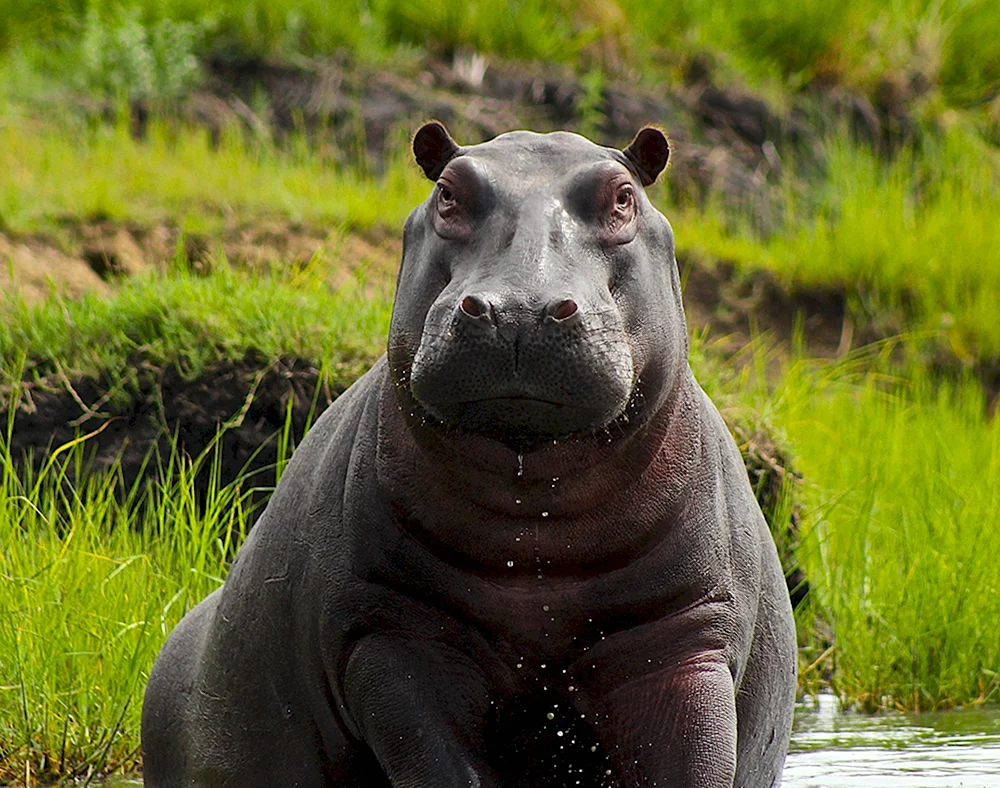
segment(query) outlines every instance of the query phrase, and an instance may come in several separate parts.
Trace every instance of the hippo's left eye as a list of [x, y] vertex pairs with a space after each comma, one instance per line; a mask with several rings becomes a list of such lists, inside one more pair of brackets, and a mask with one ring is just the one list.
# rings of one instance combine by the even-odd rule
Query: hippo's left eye
[[615, 238], [616, 243], [623, 239], [617, 238], [618, 234], [631, 224], [636, 215], [636, 198], [634, 188], [631, 184], [626, 183], [618, 186], [614, 193], [614, 201], [611, 207], [608, 225], [608, 229]]
[[616, 208], [620, 210], [629, 208], [634, 203], [634, 191], [630, 185], [625, 185], [618, 190], [616, 198]]
[[438, 182], [438, 210], [442, 215], [446, 215], [454, 209], [456, 204], [456, 198], [452, 189], [446, 183]]

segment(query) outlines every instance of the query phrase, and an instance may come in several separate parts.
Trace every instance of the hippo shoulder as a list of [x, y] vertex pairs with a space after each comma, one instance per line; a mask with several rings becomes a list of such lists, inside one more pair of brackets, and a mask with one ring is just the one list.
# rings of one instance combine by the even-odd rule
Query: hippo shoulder
[[251, 533], [242, 552], [246, 552], [262, 541], [270, 543], [268, 550], [276, 547], [275, 542], [285, 542], [290, 538], [308, 538], [306, 532], [318, 518], [328, 523], [340, 521], [345, 480], [352, 457], [356, 451], [374, 450], [380, 392], [387, 378], [384, 355], [370, 370], [356, 381], [322, 413], [295, 451], [265, 511]]

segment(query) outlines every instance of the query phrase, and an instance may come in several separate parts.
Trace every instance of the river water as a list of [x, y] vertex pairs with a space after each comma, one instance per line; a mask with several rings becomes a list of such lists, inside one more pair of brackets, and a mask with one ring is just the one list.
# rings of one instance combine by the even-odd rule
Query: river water
[[797, 707], [792, 742], [784, 773], [783, 788], [958, 788], [1000, 788], [1000, 712], [997, 708], [953, 710], [945, 712], [914, 714], [891, 713], [874, 716], [839, 712], [836, 698], [825, 695]]
[[[888, 713], [874, 716], [840, 712], [834, 696], [824, 695], [797, 706], [791, 745], [782, 788], [1000, 788], [1000, 708], [972, 709], [918, 714]], [[142, 781], [132, 779], [109, 782], [105, 788], [141, 788]]]

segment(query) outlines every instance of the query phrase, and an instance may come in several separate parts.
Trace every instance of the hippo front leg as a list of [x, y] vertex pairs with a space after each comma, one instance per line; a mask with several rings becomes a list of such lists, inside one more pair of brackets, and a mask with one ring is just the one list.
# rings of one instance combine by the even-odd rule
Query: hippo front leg
[[736, 633], [728, 601], [707, 599], [694, 604], [668, 618], [615, 634], [595, 644], [570, 672], [579, 686], [574, 702], [595, 729], [623, 785], [665, 788], [733, 788], [736, 770], [737, 742], [737, 711], [733, 673], [727, 657], [726, 633]]
[[395, 788], [496, 788], [500, 784], [481, 756], [485, 749], [484, 730], [490, 709], [489, 689], [485, 675], [467, 656], [439, 642], [420, 641], [402, 636], [378, 634], [363, 638], [351, 652], [344, 678], [344, 693], [347, 710], [361, 735]]
[[591, 709], [590, 718], [623, 784], [630, 786], [656, 786], [660, 788], [733, 788], [736, 767], [737, 731], [734, 685], [728, 666], [720, 656], [701, 655], [674, 666], [653, 671], [632, 679], [587, 704]]

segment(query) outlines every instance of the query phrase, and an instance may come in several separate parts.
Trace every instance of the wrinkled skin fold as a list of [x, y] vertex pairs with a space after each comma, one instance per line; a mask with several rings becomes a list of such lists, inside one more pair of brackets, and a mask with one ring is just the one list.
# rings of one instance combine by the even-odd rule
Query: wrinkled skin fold
[[150, 676], [143, 709], [144, 778], [147, 786], [351, 786], [404, 788], [611, 786], [768, 787], [779, 784], [790, 733], [795, 687], [795, 639], [791, 608], [774, 546], [732, 437], [688, 367], [686, 331], [671, 227], [644, 194], [667, 165], [669, 143], [661, 131], [646, 127], [624, 151], [600, 147], [575, 134], [514, 132], [469, 148], [457, 145], [440, 124], [430, 122], [413, 138], [416, 161], [435, 186], [407, 220], [387, 355], [330, 407], [307, 435], [220, 588], [187, 614], [168, 639]]

